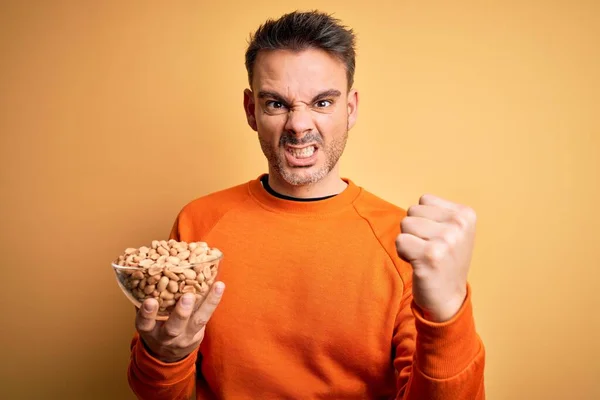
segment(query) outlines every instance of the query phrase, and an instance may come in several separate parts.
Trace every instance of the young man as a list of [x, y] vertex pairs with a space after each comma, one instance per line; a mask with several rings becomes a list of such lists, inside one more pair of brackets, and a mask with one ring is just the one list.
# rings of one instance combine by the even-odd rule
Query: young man
[[250, 87], [244, 93], [244, 106], [249, 126], [255, 131], [268, 162], [268, 173], [241, 185], [191, 201], [178, 215], [170, 237], [182, 241], [205, 241], [224, 252], [220, 278], [203, 304], [194, 307], [194, 296], [182, 297], [168, 322], [155, 322], [158, 304], [147, 299], [138, 313], [128, 376], [131, 388], [140, 399], [189, 399], [196, 385], [197, 399], [438, 399], [451, 400], [484, 399], [484, 347], [475, 330], [467, 278], [475, 233], [475, 214], [470, 208], [427, 194], [406, 212], [372, 195], [339, 175], [338, 162], [357, 116], [358, 92], [352, 87], [355, 64], [354, 35], [328, 15], [312, 12], [287, 14], [277, 21], [267, 21], [254, 35], [245, 55]]

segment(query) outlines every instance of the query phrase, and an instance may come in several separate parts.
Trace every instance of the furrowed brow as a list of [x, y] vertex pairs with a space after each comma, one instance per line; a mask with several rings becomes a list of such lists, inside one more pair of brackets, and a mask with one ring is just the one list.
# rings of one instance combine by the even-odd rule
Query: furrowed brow
[[336, 98], [341, 96], [341, 92], [338, 90], [334, 89], [330, 89], [320, 93], [313, 98], [311, 102], [313, 103], [320, 100], [328, 98]]
[[282, 96], [279, 94], [275, 92], [269, 91], [262, 91], [262, 90], [258, 92], [258, 98], [261, 99], [270, 98], [268, 99], [273, 99], [279, 102], [286, 104], [288, 104], [287, 100]]

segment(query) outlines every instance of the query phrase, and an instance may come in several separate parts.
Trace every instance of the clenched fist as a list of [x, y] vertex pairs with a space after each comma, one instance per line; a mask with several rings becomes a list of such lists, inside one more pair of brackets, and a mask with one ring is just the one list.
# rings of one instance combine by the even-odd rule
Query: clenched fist
[[424, 195], [419, 199], [419, 204], [409, 207], [407, 215], [401, 222], [401, 231], [396, 240], [396, 247], [399, 256], [413, 266], [413, 297], [415, 302], [421, 309], [428, 320], [440, 322], [449, 320], [459, 311], [466, 297], [468, 273], [474, 244], [476, 219], [475, 213], [471, 208], [450, 202], [432, 195]]

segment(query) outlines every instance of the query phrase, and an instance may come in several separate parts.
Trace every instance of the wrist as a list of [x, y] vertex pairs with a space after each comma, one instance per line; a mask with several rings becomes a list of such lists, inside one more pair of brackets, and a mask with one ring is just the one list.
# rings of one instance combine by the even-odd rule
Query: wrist
[[160, 354], [152, 349], [144, 339], [144, 338], [140, 336], [140, 340], [142, 344], [144, 349], [148, 354], [148, 355], [157, 360], [163, 363], [168, 364], [176, 363], [185, 359], [189, 354], [179, 357], [173, 357], [175, 356], [168, 357]]
[[450, 320], [456, 316], [463, 306], [467, 296], [467, 291], [465, 290], [463, 294], [459, 294], [450, 300], [437, 307], [428, 309], [426, 308], [421, 308], [421, 311], [424, 318], [432, 322], [442, 323]]

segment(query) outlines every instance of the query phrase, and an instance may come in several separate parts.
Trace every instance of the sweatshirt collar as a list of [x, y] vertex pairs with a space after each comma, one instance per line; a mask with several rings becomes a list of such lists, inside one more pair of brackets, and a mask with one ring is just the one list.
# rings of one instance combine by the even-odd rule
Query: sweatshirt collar
[[251, 180], [248, 184], [250, 195], [264, 208], [277, 212], [300, 214], [305, 214], [328, 213], [338, 211], [351, 205], [361, 192], [361, 188], [357, 186], [348, 178], [342, 178], [348, 185], [342, 192], [332, 197], [315, 201], [308, 201], [306, 202], [279, 198], [267, 192], [261, 183], [261, 179], [265, 174], [261, 174], [258, 178]]

